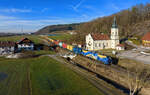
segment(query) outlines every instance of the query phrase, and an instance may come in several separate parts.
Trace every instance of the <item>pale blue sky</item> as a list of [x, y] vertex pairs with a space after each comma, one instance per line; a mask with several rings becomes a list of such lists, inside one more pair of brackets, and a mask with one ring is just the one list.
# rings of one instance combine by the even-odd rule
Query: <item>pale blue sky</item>
[[24, 32], [34, 32], [43, 27], [48, 25], [59, 24], [65, 24], [82, 22], [89, 21], [99, 17], [107, 16], [120, 11], [120, 10], [127, 9], [134, 5], [142, 3], [144, 4], [149, 2], [150, 4], [150, 0], [29, 0], [0, 0], [0, 32], [21, 32], [21, 28], [23, 27]]

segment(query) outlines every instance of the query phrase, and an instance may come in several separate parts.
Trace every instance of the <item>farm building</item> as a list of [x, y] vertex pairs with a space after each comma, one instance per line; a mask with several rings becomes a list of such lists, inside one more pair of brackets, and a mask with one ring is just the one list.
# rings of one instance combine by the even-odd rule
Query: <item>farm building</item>
[[147, 33], [143, 36], [142, 41], [143, 46], [150, 47], [150, 32]]
[[34, 50], [34, 43], [30, 40], [28, 38], [24, 38], [18, 42], [17, 41], [17, 45], [18, 51], [25, 50]]
[[86, 49], [89, 50], [93, 50], [108, 49], [116, 49], [116, 47], [119, 43], [119, 38], [118, 27], [116, 23], [116, 18], [114, 18], [114, 20], [111, 30], [111, 36], [109, 37], [108, 35], [104, 34], [88, 34], [86, 37]]
[[6, 41], [0, 41], [0, 55], [11, 54], [13, 54], [15, 51], [15, 43], [14, 42]]

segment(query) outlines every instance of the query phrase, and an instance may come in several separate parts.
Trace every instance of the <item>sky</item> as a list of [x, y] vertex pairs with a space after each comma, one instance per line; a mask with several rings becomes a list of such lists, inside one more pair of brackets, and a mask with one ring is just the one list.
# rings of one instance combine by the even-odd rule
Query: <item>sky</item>
[[39, 29], [48, 25], [62, 24], [66, 24], [84, 22], [90, 21], [99, 17], [108, 16], [114, 13], [116, 13], [122, 10], [127, 9], [137, 4], [143, 4], [150, 3], [150, 0], [0, 0], [0, 32], [8, 33], [6, 32], [12, 33], [31, 32], [35, 32]]

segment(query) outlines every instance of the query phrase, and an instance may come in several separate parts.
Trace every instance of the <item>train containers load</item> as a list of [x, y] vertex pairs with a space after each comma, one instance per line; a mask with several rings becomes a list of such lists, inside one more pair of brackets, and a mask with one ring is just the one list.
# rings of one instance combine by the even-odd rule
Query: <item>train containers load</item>
[[59, 41], [59, 45], [61, 48], [63, 43], [61, 41], [60, 43]]
[[77, 46], [68, 45], [64, 43], [60, 42], [50, 39], [48, 40], [54, 43], [54, 44], [67, 49], [74, 52], [76, 54], [82, 54], [84, 56], [89, 57], [93, 59], [97, 60], [104, 63], [105, 64], [111, 64], [112, 63], [112, 59], [109, 57], [102, 55], [97, 54], [99, 53], [94, 53], [90, 51], [82, 50], [82, 48], [80, 48]]
[[54, 41], [55, 45], [59, 45], [59, 41]]
[[82, 48], [80, 48], [76, 46], [73, 47], [73, 52], [76, 54], [81, 54], [82, 52]]
[[71, 51], [73, 51], [73, 46], [71, 45], [67, 45], [67, 49]]
[[66, 49], [67, 48], [67, 44], [63, 43], [62, 46], [62, 47]]
[[48, 39], [52, 42], [54, 42], [54, 40], [52, 39]]

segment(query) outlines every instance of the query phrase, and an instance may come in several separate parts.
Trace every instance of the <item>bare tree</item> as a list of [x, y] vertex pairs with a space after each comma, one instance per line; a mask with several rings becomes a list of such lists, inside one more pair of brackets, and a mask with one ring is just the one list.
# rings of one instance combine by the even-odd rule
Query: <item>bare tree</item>
[[128, 81], [128, 86], [130, 90], [130, 95], [137, 95], [142, 89], [143, 88], [147, 86], [149, 84], [150, 80], [150, 72], [149, 68], [148, 68], [144, 66], [137, 66], [137, 65], [133, 68], [131, 68], [127, 70], [128, 72], [128, 79], [127, 83]]

